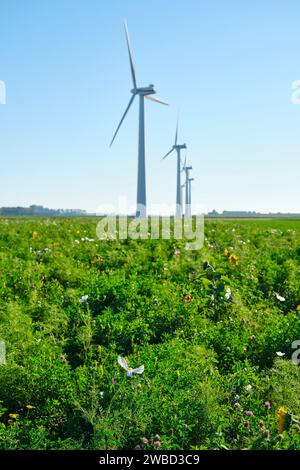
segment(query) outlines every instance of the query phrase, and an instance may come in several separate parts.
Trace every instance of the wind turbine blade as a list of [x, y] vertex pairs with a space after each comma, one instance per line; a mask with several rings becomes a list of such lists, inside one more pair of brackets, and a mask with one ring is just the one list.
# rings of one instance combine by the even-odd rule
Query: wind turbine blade
[[128, 51], [130, 64], [131, 72], [134, 88], [135, 90], [137, 87], [136, 78], [135, 69], [134, 65], [132, 52], [130, 40], [128, 30], [127, 23], [125, 20], [124, 25], [125, 32], [126, 38]]
[[179, 118], [177, 118], [176, 132], [175, 135], [175, 145], [177, 145], [178, 133], [178, 124]]
[[173, 152], [174, 149], [173, 148], [161, 159], [163, 160], [169, 155]]
[[112, 140], [110, 144], [111, 147], [119, 130], [129, 109], [131, 106], [135, 97], [135, 95], [133, 95], [130, 100], [128, 105], [125, 111], [117, 128], [114, 135]]
[[152, 96], [153, 95], [147, 95], [144, 97], [152, 101], [156, 102], [160, 104], [166, 105], [168, 106], [169, 104]]

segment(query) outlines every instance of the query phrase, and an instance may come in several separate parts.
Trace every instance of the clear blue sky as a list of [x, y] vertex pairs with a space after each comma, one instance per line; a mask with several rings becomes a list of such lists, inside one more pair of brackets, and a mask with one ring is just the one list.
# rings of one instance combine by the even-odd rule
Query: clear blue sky
[[130, 203], [134, 203], [136, 195], [138, 102], [134, 104], [112, 148], [109, 143], [129, 99], [132, 85], [122, 21], [127, 18], [135, 59], [138, 83], [141, 87], [154, 82], [158, 97], [171, 103], [168, 108], [146, 101], [147, 194], [149, 203], [173, 203], [175, 196], [175, 158], [159, 161], [173, 143], [177, 112], [180, 108], [180, 140], [187, 143], [190, 162], [193, 166], [194, 186], [193, 199], [207, 210], [300, 211], [300, 105], [291, 105], [292, 82], [300, 78], [300, 4], [298, 0], [211, 0], [152, 0], [147, 2], [139, 0], [0, 0], [0, 79], [5, 81], [7, 89], [7, 105], [0, 105], [0, 206], [39, 204], [49, 207], [96, 209], [102, 203], [116, 203], [119, 196], [127, 196]]

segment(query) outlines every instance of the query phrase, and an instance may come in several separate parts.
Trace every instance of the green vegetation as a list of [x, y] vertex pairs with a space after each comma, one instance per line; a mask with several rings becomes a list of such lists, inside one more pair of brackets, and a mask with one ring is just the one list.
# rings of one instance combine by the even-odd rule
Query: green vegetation
[[[184, 251], [184, 241], [168, 240], [121, 241], [98, 240], [95, 233], [97, 220], [92, 218], [64, 219], [30, 218], [19, 219], [1, 218], [0, 224], [0, 338], [6, 345], [6, 364], [0, 365], [0, 449], [133, 449], [137, 447], [150, 449], [300, 449], [300, 368], [291, 361], [293, 341], [300, 340], [300, 221], [207, 221], [205, 228], [205, 246], [200, 251]], [[126, 357], [131, 367], [145, 366], [145, 373], [128, 378], [117, 361], [118, 355]]]

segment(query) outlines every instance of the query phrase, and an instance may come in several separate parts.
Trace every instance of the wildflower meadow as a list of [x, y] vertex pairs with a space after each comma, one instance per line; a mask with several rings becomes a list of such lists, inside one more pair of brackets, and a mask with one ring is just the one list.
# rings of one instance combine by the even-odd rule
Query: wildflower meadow
[[141, 450], [300, 449], [300, 235], [300, 220], [205, 221], [205, 246], [198, 250], [185, 250], [185, 240], [122, 240], [98, 239], [96, 235], [97, 218], [0, 218], [0, 339], [2, 347], [0, 370], [0, 450], [94, 450], [134, 449]]

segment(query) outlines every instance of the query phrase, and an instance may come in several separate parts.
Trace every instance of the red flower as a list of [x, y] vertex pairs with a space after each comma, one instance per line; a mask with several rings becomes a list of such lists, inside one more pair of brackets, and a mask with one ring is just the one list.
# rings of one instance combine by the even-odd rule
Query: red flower
[[189, 303], [191, 300], [191, 296], [190, 295], [186, 295], [185, 298], [185, 302]]

